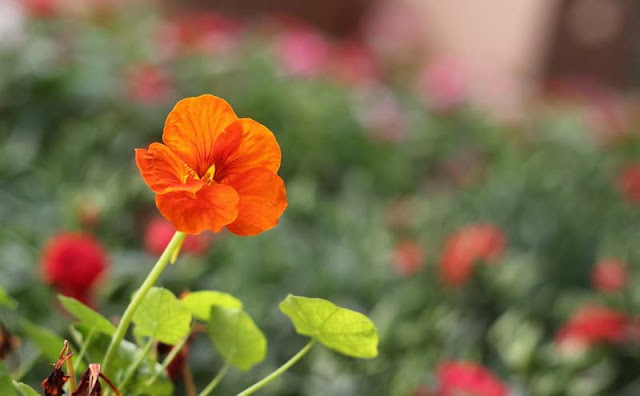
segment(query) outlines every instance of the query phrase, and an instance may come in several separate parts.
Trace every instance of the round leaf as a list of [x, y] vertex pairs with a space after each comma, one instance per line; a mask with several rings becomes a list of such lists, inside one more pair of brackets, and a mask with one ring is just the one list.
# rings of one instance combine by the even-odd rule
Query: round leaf
[[75, 299], [58, 294], [58, 298], [67, 311], [76, 318], [79, 322], [96, 331], [104, 333], [108, 335], [113, 335], [116, 329], [114, 325], [100, 314]]
[[241, 301], [229, 294], [216, 291], [198, 291], [187, 294], [182, 301], [196, 319], [207, 321], [210, 319], [211, 309], [212, 306], [217, 305], [227, 308], [236, 308], [240, 309], [244, 306]]
[[235, 308], [228, 308], [214, 305], [211, 310], [211, 316], [208, 325], [209, 335], [221, 355], [230, 363], [234, 366], [242, 370], [247, 370], [256, 364], [262, 361], [266, 356], [267, 345], [266, 340], [262, 332], [256, 325], [252, 319], [245, 311]]
[[135, 313], [132, 320], [136, 326], [135, 330], [138, 335], [151, 337], [167, 344], [175, 344], [190, 333], [192, 316], [191, 313], [175, 295], [167, 289], [155, 287], [154, 286], [145, 297]]
[[309, 298], [290, 295], [280, 303], [280, 310], [291, 319], [298, 334], [310, 336], [329, 348], [348, 356], [362, 358], [372, 358], [377, 356], [378, 335], [374, 324], [369, 318], [362, 314], [345, 308], [341, 308], [326, 300], [315, 298]]

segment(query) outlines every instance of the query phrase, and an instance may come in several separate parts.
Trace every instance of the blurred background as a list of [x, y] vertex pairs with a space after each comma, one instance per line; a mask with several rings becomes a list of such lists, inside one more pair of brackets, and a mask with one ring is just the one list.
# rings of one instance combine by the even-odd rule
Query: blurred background
[[[25, 335], [25, 319], [66, 336], [69, 319], [55, 302], [55, 292], [75, 296], [114, 320], [173, 233], [161, 218], [134, 162], [133, 150], [160, 139], [165, 117], [179, 98], [209, 93], [226, 98], [240, 116], [254, 118], [274, 131], [283, 152], [280, 173], [287, 186], [289, 205], [278, 227], [257, 237], [241, 238], [225, 232], [189, 238], [179, 263], [167, 269], [161, 283], [175, 292], [213, 288], [239, 297], [269, 339], [268, 360], [247, 374], [232, 370], [220, 386], [219, 394], [233, 394], [266, 375], [305, 344], [276, 306], [288, 293], [325, 298], [371, 316], [381, 336], [380, 357], [369, 361], [350, 360], [319, 348], [262, 393], [266, 395], [410, 395], [414, 396], [599, 395], [640, 395], [640, 100], [640, 6], [635, 0], [447, 0], [326, 0], [321, 2], [237, 0], [0, 0], [0, 286], [19, 302], [18, 312], [0, 308], [0, 321], [23, 342], [6, 363], [15, 372], [34, 367], [22, 380], [36, 387], [47, 374], [51, 363]], [[179, 366], [173, 374], [176, 395], [187, 395], [192, 384], [201, 390], [222, 364], [205, 335], [194, 335], [189, 354], [190, 371]]]

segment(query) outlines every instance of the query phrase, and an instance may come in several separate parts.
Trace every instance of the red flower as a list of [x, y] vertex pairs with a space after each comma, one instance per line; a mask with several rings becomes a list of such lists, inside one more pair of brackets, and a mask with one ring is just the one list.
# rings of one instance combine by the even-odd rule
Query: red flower
[[162, 137], [164, 143], [151, 143], [149, 149], [135, 149], [136, 163], [144, 180], [156, 195], [156, 205], [164, 217], [170, 221], [178, 231], [196, 235], [207, 229], [217, 233], [224, 227], [238, 235], [256, 235], [275, 226], [287, 205], [284, 182], [276, 173], [280, 167], [281, 153], [277, 141], [269, 129], [250, 118], [238, 118], [229, 104], [222, 99], [211, 95], [203, 95], [198, 97], [184, 99], [178, 102], [167, 118]]
[[69, 233], [60, 233], [48, 241], [44, 249], [41, 265], [44, 280], [53, 286], [61, 293], [88, 303], [90, 298], [90, 291], [107, 267], [107, 257], [105, 251], [96, 239], [89, 234]]
[[620, 173], [618, 177], [618, 183], [617, 183], [619, 191], [623, 194], [630, 203], [636, 204], [640, 203], [640, 163], [633, 163], [626, 166]]
[[416, 274], [423, 266], [425, 258], [425, 252], [421, 245], [416, 240], [405, 240], [396, 245], [393, 251], [392, 259], [393, 269], [401, 275], [408, 276]]
[[164, 101], [168, 99], [172, 96], [173, 90], [170, 75], [159, 67], [153, 65], [143, 64], [135, 65], [129, 70], [125, 76], [125, 86], [129, 99], [135, 102], [144, 103], [156, 103]]
[[277, 41], [277, 52], [282, 66], [288, 74], [298, 77], [316, 77], [326, 70], [329, 64], [331, 52], [331, 46], [327, 39], [320, 33], [304, 28], [297, 27], [289, 30], [281, 35]]
[[[149, 254], [156, 256], [160, 256], [163, 252], [175, 233], [175, 229], [172, 224], [161, 217], [155, 217], [148, 223], [145, 231], [144, 242], [145, 248]], [[187, 253], [192, 253], [197, 255], [203, 253], [209, 246], [211, 239], [207, 234], [200, 234], [198, 235], [187, 235], [182, 246], [181, 251]]]
[[574, 315], [559, 331], [556, 338], [557, 345], [565, 345], [567, 344], [587, 347], [597, 343], [617, 343], [622, 341], [626, 338], [629, 326], [629, 319], [625, 314], [602, 306], [594, 305], [585, 305], [579, 309]]
[[489, 261], [497, 259], [503, 252], [505, 248], [505, 240], [501, 231], [493, 225], [489, 224], [472, 224], [464, 227], [448, 238], [442, 256], [440, 263], [440, 273], [443, 280], [448, 284], [452, 286], [458, 286], [466, 283], [471, 275], [474, 265], [477, 260], [484, 260]]
[[594, 288], [599, 291], [608, 292], [614, 292], [623, 288], [627, 282], [627, 267], [625, 263], [615, 258], [606, 258], [599, 261], [593, 269], [591, 274]]
[[348, 41], [338, 45], [333, 54], [333, 63], [332, 70], [334, 75], [340, 82], [354, 86], [361, 86], [373, 83], [378, 80], [380, 72], [378, 63], [371, 51], [363, 44], [358, 42]]
[[508, 388], [491, 372], [483, 366], [469, 362], [452, 361], [444, 363], [439, 366], [437, 375], [439, 383], [439, 387], [435, 391], [434, 396], [507, 396]]
[[49, 18], [54, 16], [58, 13], [59, 9], [59, 5], [57, 0], [22, 0], [21, 4], [25, 9], [29, 15], [35, 18]]
[[429, 65], [419, 74], [418, 87], [431, 109], [438, 111], [447, 111], [460, 105], [467, 99], [467, 83], [466, 78], [459, 65], [451, 61], [443, 60]]

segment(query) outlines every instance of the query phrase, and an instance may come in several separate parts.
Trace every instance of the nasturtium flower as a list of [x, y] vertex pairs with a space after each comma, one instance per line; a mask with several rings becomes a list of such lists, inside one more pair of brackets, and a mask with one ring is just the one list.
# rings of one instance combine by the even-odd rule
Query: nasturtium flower
[[162, 138], [164, 144], [152, 143], [148, 149], [136, 149], [136, 162], [145, 182], [156, 194], [156, 205], [163, 216], [173, 224], [178, 231], [196, 235], [207, 229], [217, 233], [224, 227], [236, 234], [245, 236], [258, 234], [275, 226], [287, 205], [284, 182], [277, 174], [280, 165], [281, 153], [277, 142], [271, 131], [260, 123], [248, 118], [238, 118], [230, 105], [222, 99], [211, 95], [203, 95], [198, 97], [184, 99], [177, 103], [166, 120]]

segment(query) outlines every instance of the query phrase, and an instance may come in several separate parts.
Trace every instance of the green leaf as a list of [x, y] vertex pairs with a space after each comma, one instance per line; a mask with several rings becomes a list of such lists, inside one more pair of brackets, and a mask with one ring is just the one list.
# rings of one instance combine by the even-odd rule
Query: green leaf
[[0, 288], [0, 305], [3, 306], [13, 309], [17, 308], [18, 304], [17, 301], [10, 297], [6, 291], [6, 290]]
[[19, 393], [23, 396], [41, 396], [38, 392], [28, 385], [25, 384], [20, 382], [13, 381], [13, 385], [15, 389], [17, 389]]
[[266, 357], [267, 343], [262, 331], [257, 326], [247, 312], [237, 308], [228, 308], [214, 305], [211, 309], [210, 321], [208, 323], [208, 327], [209, 335], [221, 355], [230, 363], [234, 366], [242, 370], [247, 370], [256, 364], [262, 361]]
[[230, 294], [216, 291], [198, 291], [187, 294], [182, 300], [185, 305], [191, 312], [194, 318], [209, 322], [211, 311], [211, 307], [215, 305], [221, 306], [227, 308], [243, 308], [242, 302]]
[[174, 345], [190, 333], [192, 316], [190, 310], [170, 291], [163, 288], [153, 287], [145, 297], [135, 313], [132, 320], [136, 326], [135, 330], [137, 334], [154, 338], [166, 344]]
[[12, 380], [8, 369], [4, 361], [0, 361], [0, 395], [5, 396], [12, 396], [16, 395], [15, 389], [13, 387]]
[[362, 358], [372, 358], [377, 356], [378, 335], [374, 324], [369, 318], [358, 312], [339, 307], [324, 299], [310, 298], [289, 295], [280, 304], [280, 310], [291, 319], [298, 334], [310, 336], [329, 348], [348, 356]]
[[[144, 391], [143, 395], [166, 396], [170, 396], [174, 395], [174, 391], [173, 386], [167, 375], [166, 370], [162, 370], [161, 365], [157, 363], [153, 364], [147, 361], [143, 361], [136, 371], [130, 382], [130, 386], [129, 391], [133, 394]], [[119, 375], [123, 375], [132, 364], [140, 349], [134, 344], [126, 340], [123, 340], [116, 352], [110, 366], [113, 373], [117, 373], [112, 377], [117, 379]], [[102, 361], [112, 338], [104, 333], [94, 333], [86, 353], [88, 360], [96, 362]], [[71, 327], [71, 333], [74, 340], [77, 344], [82, 344], [91, 330], [86, 325], [76, 324]], [[145, 383], [152, 377], [154, 372], [160, 372], [159, 376], [151, 386], [145, 388]]]
[[109, 335], [113, 335], [116, 329], [113, 324], [97, 312], [75, 299], [58, 294], [58, 298], [67, 311], [77, 319], [81, 323], [95, 330]]
[[36, 325], [23, 318], [21, 323], [27, 337], [31, 340], [46, 359], [51, 363], [56, 363], [64, 344], [64, 339], [50, 330]]

